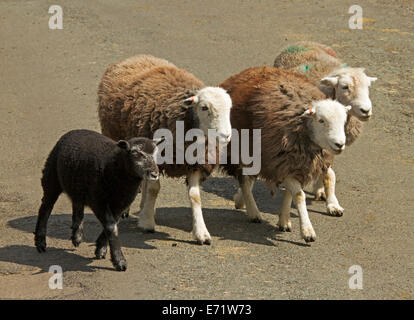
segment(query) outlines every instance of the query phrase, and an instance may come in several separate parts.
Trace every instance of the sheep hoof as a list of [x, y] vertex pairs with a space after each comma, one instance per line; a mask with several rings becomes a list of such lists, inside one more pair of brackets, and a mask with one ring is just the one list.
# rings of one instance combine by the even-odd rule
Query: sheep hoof
[[278, 227], [279, 231], [284, 232], [291, 232], [292, 230], [292, 228], [290, 222], [288, 224], [284, 225], [278, 225]]
[[327, 206], [327, 211], [330, 215], [335, 216], [339, 216], [337, 217], [343, 216], [344, 209], [340, 206], [338, 205], [331, 204]]
[[126, 260], [123, 259], [116, 262], [113, 262], [114, 268], [115, 266], [116, 271], [126, 271], [127, 267], [127, 265]]
[[138, 225], [138, 229], [142, 231], [144, 233], [155, 233], [155, 228], [149, 228], [143, 227]]
[[82, 240], [78, 238], [73, 238], [72, 236], [71, 241], [72, 239], [72, 245], [73, 243], [74, 247], [78, 247], [82, 241]]
[[81, 232], [79, 232], [71, 237], [72, 243], [75, 246], [73, 247], [78, 247], [82, 241], [82, 238], [83, 236]]
[[244, 209], [245, 207], [244, 203], [240, 204], [236, 202], [235, 203], [235, 209], [240, 210], [240, 209]]
[[125, 212], [121, 214], [121, 218], [124, 219], [128, 218], [129, 216], [129, 212]]
[[35, 245], [38, 252], [41, 253], [46, 251], [46, 238], [44, 237], [39, 237], [35, 236]]
[[313, 242], [315, 241], [315, 237], [311, 236], [307, 237], [304, 237], [304, 239], [306, 243]]
[[262, 221], [260, 217], [254, 217], [247, 219], [250, 221], [248, 222], [257, 223], [261, 223]]
[[203, 240], [196, 240], [197, 244], [201, 245], [205, 244], [206, 245], [211, 245], [211, 239], [207, 239]]
[[241, 197], [238, 193], [234, 195], [233, 198], [235, 209], [241, 209], [245, 208], [245, 203], [242, 197], [242, 195]]
[[210, 245], [211, 243], [211, 237], [207, 230], [204, 232], [193, 232], [194, 237], [197, 243], [201, 245], [206, 244], [206, 245]]
[[304, 229], [302, 229], [301, 232], [302, 237], [305, 241], [306, 243], [313, 242], [316, 240], [316, 235], [312, 227], [311, 226]]
[[106, 247], [102, 247], [100, 248], [96, 248], [95, 253], [95, 257], [98, 259], [105, 259], [107, 251], [107, 248]]
[[314, 200], [317, 201], [326, 201], [326, 195], [324, 191], [319, 191], [315, 193], [315, 195]]

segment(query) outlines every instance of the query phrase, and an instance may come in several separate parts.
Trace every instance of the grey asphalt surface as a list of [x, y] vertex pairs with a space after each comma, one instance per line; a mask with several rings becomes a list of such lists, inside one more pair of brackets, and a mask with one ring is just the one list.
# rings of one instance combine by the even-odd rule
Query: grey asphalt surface
[[[156, 1], [53, 1], [63, 7], [63, 30], [48, 30], [50, 1], [20, 1], [2, 0], [0, 6], [0, 298], [81, 299], [413, 299], [413, 256], [414, 158], [413, 145], [414, 87], [414, 1], [357, 1], [363, 9], [364, 30], [348, 29], [349, 1]], [[115, 272], [109, 260], [94, 260], [94, 241], [101, 229], [96, 219], [88, 210], [85, 219], [85, 242], [75, 249], [70, 242], [71, 204], [64, 195], [58, 200], [48, 224], [48, 252], [38, 255], [33, 242], [33, 232], [42, 194], [40, 183], [41, 170], [48, 153], [62, 134], [74, 128], [100, 129], [97, 117], [97, 85], [106, 67], [115, 61], [140, 53], [147, 53], [164, 58], [192, 72], [209, 85], [216, 85], [231, 75], [251, 66], [270, 64], [283, 47], [300, 40], [313, 40], [332, 46], [348, 65], [365, 67], [368, 75], [380, 78], [370, 89], [375, 113], [358, 141], [336, 160], [337, 195], [346, 212], [342, 218], [327, 216], [324, 203], [308, 200], [310, 217], [317, 234], [317, 241], [308, 246], [300, 238], [296, 209], [292, 208], [293, 232], [284, 234], [275, 229], [282, 196], [273, 199], [260, 181], [255, 184], [254, 195], [265, 220], [260, 224], [249, 223], [244, 210], [235, 210], [231, 198], [237, 187], [229, 177], [216, 175], [203, 184], [202, 199], [205, 222], [213, 238], [212, 246], [198, 246], [191, 238], [191, 211], [183, 180], [163, 179], [156, 214], [156, 234], [144, 234], [136, 228], [137, 220], [134, 216], [120, 222], [120, 237], [129, 268], [125, 273]], [[64, 272], [63, 290], [50, 290], [48, 285], [50, 265], [61, 265]], [[350, 290], [348, 269], [354, 265], [362, 266], [363, 273], [363, 290]], [[133, 203], [133, 212], [137, 212], [139, 201]]]

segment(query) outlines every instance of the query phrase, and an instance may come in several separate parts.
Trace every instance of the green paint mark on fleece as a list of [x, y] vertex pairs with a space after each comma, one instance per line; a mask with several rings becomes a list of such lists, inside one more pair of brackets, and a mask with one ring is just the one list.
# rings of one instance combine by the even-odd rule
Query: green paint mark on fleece
[[298, 67], [299, 71], [299, 72], [304, 73], [309, 70], [309, 69], [313, 67], [313, 64], [310, 64], [308, 65], [303, 64]]
[[297, 53], [307, 51], [312, 49], [310, 48], [309, 48], [302, 46], [301, 46], [294, 45], [290, 46], [284, 50], [284, 53]]

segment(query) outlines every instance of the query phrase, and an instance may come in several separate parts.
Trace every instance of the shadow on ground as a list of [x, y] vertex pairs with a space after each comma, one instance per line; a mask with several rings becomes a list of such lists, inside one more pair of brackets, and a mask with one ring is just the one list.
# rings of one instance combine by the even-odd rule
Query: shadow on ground
[[40, 268], [39, 273], [48, 272], [51, 265], [65, 265], [65, 271], [76, 271], [89, 272], [98, 269], [106, 269], [110, 270], [110, 268], [89, 266], [89, 264], [93, 262], [93, 258], [86, 258], [75, 253], [75, 249], [63, 249], [51, 247], [47, 248], [46, 253], [39, 254], [34, 246], [20, 245], [12, 245], [0, 248], [0, 262], [7, 262], [22, 265]]
[[[262, 181], [256, 179], [253, 189], [253, 195], [257, 206], [260, 212], [263, 212], [273, 214], [279, 214], [283, 199], [284, 191], [278, 189], [275, 197], [272, 197], [269, 190]], [[211, 177], [202, 184], [203, 191], [214, 194], [220, 197], [233, 201], [233, 195], [237, 192], [238, 184], [235, 179], [227, 177]], [[307, 205], [311, 205], [313, 202], [313, 195], [306, 193], [311, 197], [307, 197], [306, 201]], [[315, 210], [308, 209], [308, 211], [319, 213], [323, 215], [328, 215], [327, 213]], [[291, 217], [297, 217], [297, 215], [291, 212]]]

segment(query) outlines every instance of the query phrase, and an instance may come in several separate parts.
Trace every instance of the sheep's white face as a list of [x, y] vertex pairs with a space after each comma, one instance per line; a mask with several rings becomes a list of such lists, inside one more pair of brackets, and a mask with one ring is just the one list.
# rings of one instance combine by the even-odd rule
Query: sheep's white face
[[230, 97], [224, 89], [217, 87], [207, 87], [198, 91], [197, 95], [195, 97], [189, 98], [194, 100], [193, 104], [194, 104], [193, 108], [199, 120], [199, 126], [206, 136], [208, 136], [208, 129], [215, 129], [217, 134], [223, 142], [228, 143], [231, 138], [231, 132], [230, 111], [232, 106], [232, 102]]
[[311, 108], [305, 111], [304, 115], [310, 115], [312, 120], [311, 123], [312, 137], [311, 135], [312, 140], [322, 148], [336, 154], [341, 153], [345, 148], [346, 137], [345, 134], [345, 126], [347, 119], [347, 112], [353, 107], [349, 106], [347, 107], [336, 101], [328, 99], [314, 102]]
[[325, 85], [334, 89], [335, 91], [335, 99], [345, 105], [351, 105], [352, 109], [351, 114], [363, 121], [369, 120], [372, 115], [372, 104], [369, 95], [369, 88], [370, 84], [378, 79], [376, 78], [367, 76], [364, 72], [364, 68], [342, 68], [342, 69], [335, 71], [328, 76], [321, 79], [321, 84]]

